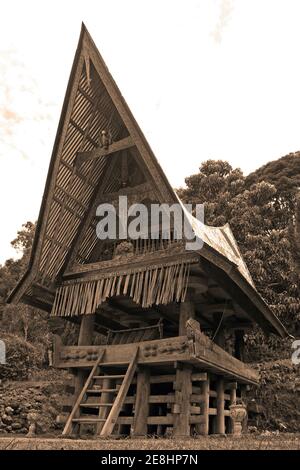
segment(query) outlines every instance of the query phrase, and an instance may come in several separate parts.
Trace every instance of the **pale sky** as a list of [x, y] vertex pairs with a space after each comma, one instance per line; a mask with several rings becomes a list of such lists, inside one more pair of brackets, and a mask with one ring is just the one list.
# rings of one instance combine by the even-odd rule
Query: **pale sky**
[[42, 0], [0, 0], [0, 192], [1, 204], [0, 263], [15, 253], [9, 244], [23, 223], [37, 218], [64, 95], [83, 20], [173, 186], [177, 187], [184, 184], [184, 177], [197, 172], [200, 164], [208, 158], [223, 159], [247, 173], [269, 161], [300, 149], [300, 0]]

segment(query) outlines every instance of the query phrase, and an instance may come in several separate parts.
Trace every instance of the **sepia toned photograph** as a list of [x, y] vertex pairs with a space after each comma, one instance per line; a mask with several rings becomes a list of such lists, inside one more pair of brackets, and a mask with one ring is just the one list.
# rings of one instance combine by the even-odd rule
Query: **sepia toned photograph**
[[87, 455], [91, 450], [96, 464], [137, 469], [139, 465], [200, 465], [206, 455], [231, 455], [232, 451], [300, 451], [300, 1], [292, 0], [88, 0], [84, 2], [61, 0], [0, 0], [0, 180], [1, 210], [0, 251], [0, 458], [16, 454], [7, 451], [53, 451], [50, 455]]

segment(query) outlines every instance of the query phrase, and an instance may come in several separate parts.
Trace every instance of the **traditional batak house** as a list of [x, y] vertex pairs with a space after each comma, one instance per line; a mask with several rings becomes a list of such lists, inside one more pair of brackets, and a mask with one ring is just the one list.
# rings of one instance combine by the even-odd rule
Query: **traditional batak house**
[[173, 226], [170, 239], [165, 239], [161, 229], [156, 239], [100, 240], [95, 232], [99, 220], [95, 209], [103, 202], [118, 207], [120, 195], [128, 197], [128, 206], [140, 202], [149, 207], [151, 203], [178, 204], [178, 199], [85, 27], [83, 26], [66, 93], [41, 206], [29, 268], [11, 295], [9, 302], [23, 302], [48, 312], [53, 316], [78, 323], [80, 328], [77, 344], [64, 346], [59, 339], [54, 343], [53, 366], [71, 371], [74, 379], [69, 411], [63, 434], [83, 433], [86, 429], [100, 436], [125, 435], [171, 434], [176, 436], [239, 433], [246, 412], [241, 402], [249, 386], [258, 385], [258, 373], [243, 362], [243, 336], [257, 324], [266, 332], [285, 337], [288, 333], [257, 292], [228, 224], [220, 228], [204, 226], [186, 212], [186, 217], [194, 231], [204, 242], [203, 247], [187, 250], [184, 240], [176, 240]]

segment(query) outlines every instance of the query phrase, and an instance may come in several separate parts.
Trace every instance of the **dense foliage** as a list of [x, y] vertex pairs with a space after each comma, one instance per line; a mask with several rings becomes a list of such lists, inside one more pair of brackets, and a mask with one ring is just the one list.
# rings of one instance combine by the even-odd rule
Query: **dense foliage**
[[[295, 271], [292, 257], [293, 249], [291, 245], [289, 234], [289, 226], [293, 221], [295, 213], [295, 203], [300, 181], [300, 154], [296, 153], [269, 163], [247, 177], [238, 169], [233, 169], [227, 162], [210, 160], [203, 163], [200, 168], [198, 173], [185, 179], [187, 187], [179, 190], [179, 194], [186, 202], [203, 203], [205, 207], [205, 220], [207, 224], [219, 226], [229, 222], [257, 288], [260, 293], [292, 334], [299, 335], [300, 313], [300, 289], [299, 274]], [[259, 338], [257, 334], [250, 338], [256, 345]], [[273, 344], [278, 349], [278, 343], [268, 340], [269, 348]]]
[[293, 223], [290, 224], [289, 237], [292, 249], [293, 258], [294, 260], [295, 268], [300, 275], [300, 196], [298, 196], [297, 199], [295, 210], [295, 217]]
[[[53, 334], [60, 334], [67, 344], [78, 335], [77, 326], [59, 319], [50, 319], [48, 313], [24, 304], [12, 304], [8, 305], [6, 302], [8, 295], [25, 272], [28, 267], [35, 229], [35, 224], [27, 221], [18, 232], [16, 238], [11, 243], [20, 256], [18, 259], [8, 259], [3, 266], [0, 266], [0, 323], [1, 339], [8, 333], [8, 340], [11, 344], [10, 338], [20, 338], [21, 342], [16, 345], [25, 348], [31, 346], [39, 353], [40, 362], [33, 361], [34, 367], [47, 361], [47, 351], [51, 344], [52, 340]], [[14, 366], [12, 366], [11, 372], [8, 372], [8, 365], [6, 376], [14, 373]]]
[[6, 349], [6, 364], [0, 364], [0, 375], [1, 379], [19, 380], [28, 378], [28, 376], [43, 364], [43, 351], [42, 349], [23, 339], [20, 335], [14, 334], [1, 333], [1, 339], [5, 341]]

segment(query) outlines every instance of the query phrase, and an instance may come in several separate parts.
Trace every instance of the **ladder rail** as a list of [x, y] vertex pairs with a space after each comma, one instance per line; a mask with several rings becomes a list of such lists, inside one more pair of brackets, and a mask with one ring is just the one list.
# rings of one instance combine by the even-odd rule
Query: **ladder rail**
[[129, 365], [113, 405], [111, 409], [104, 425], [100, 433], [100, 436], [105, 437], [109, 436], [113, 430], [126, 397], [129, 387], [131, 383], [137, 366], [137, 362], [139, 350], [138, 346], [135, 351], [134, 355]]
[[79, 408], [83, 398], [94, 376], [96, 371], [99, 364], [103, 358], [105, 351], [106, 350], [102, 350], [99, 355], [99, 356], [92, 369], [81, 391], [77, 398], [77, 399], [69, 416], [62, 433], [63, 436], [67, 435], [70, 433], [75, 415]]

